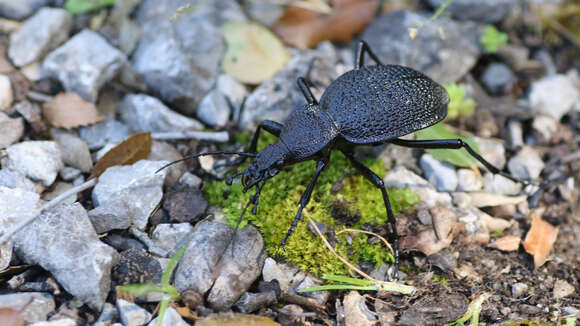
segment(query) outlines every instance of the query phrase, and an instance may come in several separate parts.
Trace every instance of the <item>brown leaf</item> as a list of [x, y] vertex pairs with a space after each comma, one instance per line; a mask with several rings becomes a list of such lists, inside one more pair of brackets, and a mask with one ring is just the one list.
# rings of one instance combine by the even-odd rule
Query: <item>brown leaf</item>
[[56, 127], [69, 129], [96, 123], [102, 120], [102, 117], [94, 104], [86, 101], [74, 92], [69, 92], [67, 93], [60, 93], [54, 97], [48, 102], [44, 103], [43, 108], [43, 113], [45, 117], [52, 126]]
[[13, 326], [23, 326], [25, 323], [24, 317], [23, 317], [22, 313], [12, 308], [4, 307], [5, 308], [0, 308], [0, 325]]
[[531, 225], [531, 227], [526, 236], [524, 241], [522, 244], [525, 250], [534, 257], [534, 263], [537, 268], [544, 264], [553, 245], [556, 240], [559, 228], [543, 220], [542, 217], [543, 210], [537, 210], [532, 213], [534, 216]]
[[151, 151], [152, 143], [151, 133], [142, 132], [133, 135], [110, 150], [99, 160], [93, 168], [90, 178], [98, 177], [108, 168], [112, 166], [132, 164], [140, 160], [148, 157]]
[[322, 41], [329, 40], [335, 42], [347, 42], [351, 40], [354, 35], [359, 33], [371, 22], [375, 15], [378, 5], [378, 0], [333, 0], [334, 7], [330, 14], [319, 13], [295, 6], [288, 7], [276, 23], [272, 26], [272, 30], [277, 34], [288, 44], [303, 49], [312, 48]]
[[280, 324], [268, 318], [263, 316], [253, 315], [238, 313], [224, 313], [222, 314], [211, 314], [205, 318], [196, 322], [195, 326], [279, 326]]
[[507, 235], [509, 236], [504, 236], [489, 244], [487, 247], [501, 250], [502, 251], [510, 252], [513, 251], [517, 251], [519, 247], [521, 241], [520, 237], [511, 235]]

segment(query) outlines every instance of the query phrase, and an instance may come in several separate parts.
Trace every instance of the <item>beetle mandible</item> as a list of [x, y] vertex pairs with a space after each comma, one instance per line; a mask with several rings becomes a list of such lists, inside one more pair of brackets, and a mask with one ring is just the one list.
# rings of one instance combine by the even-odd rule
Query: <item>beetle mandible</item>
[[[301, 197], [298, 210], [280, 246], [284, 245], [301, 218], [303, 209], [307, 206], [319, 175], [329, 163], [331, 150], [340, 150], [359, 172], [381, 191], [390, 227], [389, 234], [392, 238], [394, 253], [394, 276], [396, 277], [399, 257], [398, 240], [395, 219], [386, 189], [381, 178], [354, 157], [353, 150], [356, 145], [376, 145], [388, 143], [413, 148], [436, 149], [465, 149], [491, 172], [502, 175], [517, 182], [524, 182], [496, 168], [473, 150], [468, 144], [459, 139], [427, 140], [409, 140], [397, 138], [437, 123], [446, 117], [449, 96], [443, 87], [425, 75], [411, 68], [398, 65], [383, 65], [365, 41], [360, 41], [356, 53], [355, 69], [345, 73], [332, 82], [317, 102], [304, 78], [298, 78], [297, 83], [307, 103], [296, 108], [282, 124], [271, 120], [262, 121], [254, 133], [247, 152], [235, 152], [225, 151], [201, 153], [187, 157], [181, 160], [207, 155], [226, 154], [237, 154], [243, 157], [232, 165], [241, 164], [248, 157], [254, 157], [244, 171], [237, 173], [228, 179], [228, 185], [235, 176], [241, 176], [244, 193], [255, 186], [256, 191], [242, 211], [238, 224], [250, 204], [254, 205], [252, 210], [255, 215], [261, 190], [268, 179], [276, 175], [283, 166], [311, 159], [317, 160], [315, 174]], [[278, 137], [277, 141], [256, 154], [259, 135], [262, 129]], [[376, 65], [364, 66], [365, 53], [369, 55]]]

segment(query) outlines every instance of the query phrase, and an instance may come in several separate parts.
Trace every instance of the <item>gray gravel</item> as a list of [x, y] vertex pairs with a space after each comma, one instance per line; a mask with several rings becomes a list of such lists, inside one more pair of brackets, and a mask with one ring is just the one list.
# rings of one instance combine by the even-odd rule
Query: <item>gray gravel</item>
[[8, 55], [16, 67], [24, 66], [32, 63], [40, 59], [48, 52], [52, 50], [68, 39], [69, 32], [72, 30], [73, 21], [72, 17], [66, 10], [58, 8], [50, 8], [46, 7], [41, 9], [31, 17], [24, 21], [19, 30], [10, 35], [10, 45], [8, 51]]
[[48, 77], [57, 77], [66, 90], [75, 92], [87, 101], [96, 102], [99, 90], [104, 84], [112, 79], [120, 70], [127, 60], [125, 55], [117, 49], [108, 44], [104, 38], [97, 33], [87, 29], [82, 31], [74, 36], [64, 44], [55, 50], [48, 54], [43, 62], [43, 67], [44, 74]]
[[15, 143], [22, 137], [24, 130], [24, 122], [22, 118], [11, 118], [3, 112], [0, 112], [0, 149], [5, 148]]
[[53, 296], [47, 293], [33, 292], [27, 293], [24, 292], [20, 293], [16, 293], [0, 295], [0, 308], [11, 308], [18, 311], [22, 309], [22, 315], [27, 323], [33, 323], [47, 320], [48, 314], [54, 310], [56, 306]]
[[61, 158], [61, 153], [56, 142], [52, 141], [26, 141], [12, 145], [6, 149], [7, 156], [6, 161], [3, 165], [6, 168], [11, 169], [24, 175], [32, 180], [40, 183], [46, 187], [50, 186], [56, 178], [59, 171], [64, 165]]
[[99, 241], [85, 210], [79, 203], [69, 205], [62, 205], [42, 215], [29, 225], [16, 234], [14, 238], [14, 245], [17, 255], [26, 263], [39, 265], [51, 273], [65, 290], [87, 304], [93, 309], [100, 311], [110, 290], [110, 279], [111, 267], [118, 261], [118, 255], [115, 250]]

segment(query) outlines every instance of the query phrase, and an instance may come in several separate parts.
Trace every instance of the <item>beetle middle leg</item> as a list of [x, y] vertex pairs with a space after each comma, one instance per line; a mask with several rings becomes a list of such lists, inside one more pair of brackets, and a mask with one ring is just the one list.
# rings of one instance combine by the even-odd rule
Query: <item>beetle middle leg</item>
[[353, 154], [346, 151], [342, 151], [344, 155], [348, 158], [355, 168], [361, 172], [365, 178], [370, 181], [373, 185], [381, 190], [382, 195], [387, 214], [389, 225], [391, 226], [391, 230], [389, 232], [392, 238], [394, 255], [394, 267], [393, 278], [397, 280], [398, 274], [399, 255], [398, 244], [398, 236], [396, 226], [396, 222], [395, 218], [390, 202], [387, 191], [381, 178], [377, 175], [371, 170], [363, 164], [354, 158]]
[[319, 176], [323, 169], [328, 165], [330, 158], [329, 154], [324, 154], [324, 156], [317, 161], [317, 165], [315, 173], [312, 180], [303, 193], [300, 200], [299, 204], [299, 208], [295, 217], [290, 227], [282, 241], [281, 240], [280, 246], [283, 247], [294, 230], [301, 217], [302, 211], [307, 205], [311, 197], [314, 187]]
[[391, 143], [401, 146], [413, 148], [434, 149], [459, 149], [464, 148], [468, 153], [482, 164], [491, 172], [505, 177], [515, 182], [521, 183], [525, 185], [531, 184], [531, 182], [527, 180], [522, 180], [515, 177], [508, 173], [506, 173], [494, 166], [472, 149], [470, 145], [460, 139], [448, 139], [426, 140], [406, 140], [396, 138], [388, 141]]

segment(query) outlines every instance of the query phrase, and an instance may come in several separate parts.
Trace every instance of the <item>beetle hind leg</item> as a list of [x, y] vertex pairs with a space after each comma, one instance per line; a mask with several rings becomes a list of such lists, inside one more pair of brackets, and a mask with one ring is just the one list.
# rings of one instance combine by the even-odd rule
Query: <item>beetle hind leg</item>
[[378, 65], [383, 65], [383, 64], [373, 51], [371, 50], [369, 45], [364, 40], [360, 40], [358, 45], [355, 60], [356, 60], [355, 65], [355, 69], [359, 69], [363, 67], [364, 65], [364, 57], [365, 53], [369, 53], [368, 54], [373, 60]]
[[390, 202], [387, 191], [381, 178], [377, 175], [371, 170], [353, 157], [352, 153], [346, 152], [343, 151], [343, 154], [347, 157], [357, 170], [359, 170], [373, 185], [381, 190], [382, 195], [388, 219], [389, 224], [391, 228], [389, 231], [393, 244], [394, 265], [393, 278], [398, 279], [399, 252], [398, 243], [398, 236], [396, 226], [396, 222], [395, 218]]

